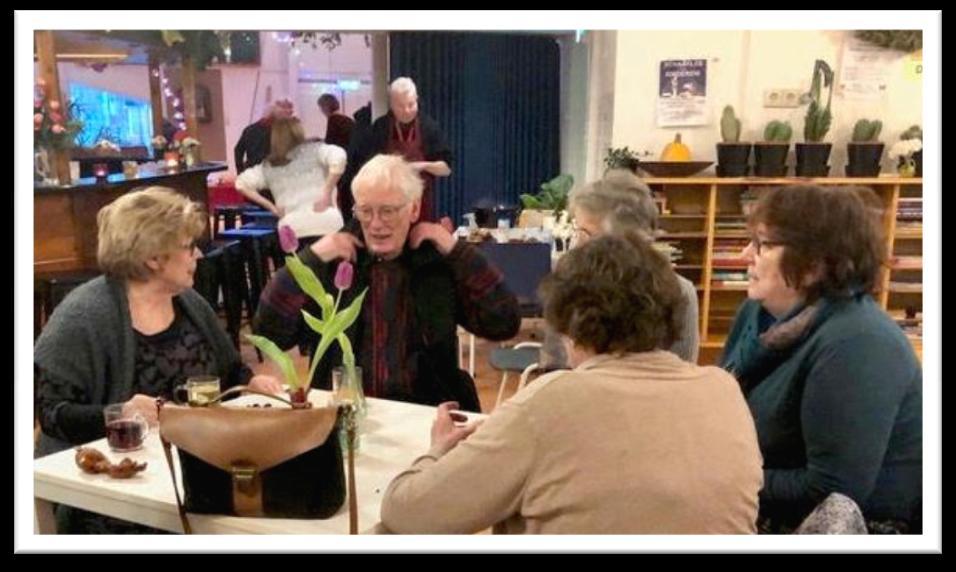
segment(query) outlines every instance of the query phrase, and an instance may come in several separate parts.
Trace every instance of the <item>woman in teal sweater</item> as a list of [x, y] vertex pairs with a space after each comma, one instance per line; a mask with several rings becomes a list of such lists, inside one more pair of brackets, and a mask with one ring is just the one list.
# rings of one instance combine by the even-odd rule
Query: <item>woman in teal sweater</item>
[[752, 242], [742, 253], [748, 262], [748, 298], [738, 311], [722, 359], [722, 366], [738, 378], [755, 419], [764, 465], [764, 488], [760, 494], [763, 530], [778, 532], [792, 529], [832, 492], [843, 493], [856, 501], [873, 530], [918, 531], [921, 527], [922, 436], [922, 372], [908, 339], [871, 297], [886, 255], [878, 214], [879, 201], [871, 190], [797, 186], [769, 190], [762, 198], [750, 219]]

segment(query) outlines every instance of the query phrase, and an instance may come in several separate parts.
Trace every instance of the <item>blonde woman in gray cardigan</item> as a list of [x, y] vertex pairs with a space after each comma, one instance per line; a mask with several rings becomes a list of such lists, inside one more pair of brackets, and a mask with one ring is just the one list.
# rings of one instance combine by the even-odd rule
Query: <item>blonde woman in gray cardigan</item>
[[509, 533], [634, 534], [723, 534], [754, 533], [762, 478], [761, 459], [752, 418], [736, 381], [720, 368], [693, 365], [660, 348], [673, 338], [683, 299], [670, 264], [640, 235], [607, 236], [595, 239], [565, 255], [542, 286], [547, 324], [566, 337], [571, 370], [545, 374], [497, 409], [481, 425], [457, 426], [450, 415], [455, 403], [441, 404], [431, 431], [431, 449], [393, 480], [384, 495], [381, 513], [383, 526], [396, 533], [472, 533], [490, 527]]
[[[38, 405], [42, 432], [37, 453], [43, 455], [104, 437], [105, 431], [103, 408], [110, 404], [121, 404], [124, 413], [142, 415], [152, 426], [157, 423], [156, 397], [171, 398], [174, 387], [194, 375], [217, 375], [223, 388], [244, 383], [259, 391], [278, 392], [282, 386], [274, 377], [254, 374], [245, 366], [210, 306], [192, 288], [197, 261], [201, 254], [195, 243], [205, 232], [207, 219], [200, 206], [172, 189], [153, 187], [121, 196], [98, 213], [98, 262], [103, 275], [75, 289], [58, 305], [35, 345], [34, 361], [38, 379]], [[57, 515], [59, 532], [147, 532], [113, 519], [99, 518], [61, 506]]]

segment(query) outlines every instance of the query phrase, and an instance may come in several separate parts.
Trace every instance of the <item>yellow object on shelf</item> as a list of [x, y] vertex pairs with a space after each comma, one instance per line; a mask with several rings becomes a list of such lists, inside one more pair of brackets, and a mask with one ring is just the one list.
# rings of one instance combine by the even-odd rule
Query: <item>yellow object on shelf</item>
[[681, 142], [681, 133], [676, 133], [673, 142], [667, 144], [664, 149], [661, 156], [661, 161], [687, 162], [691, 160], [691, 153], [689, 148]]

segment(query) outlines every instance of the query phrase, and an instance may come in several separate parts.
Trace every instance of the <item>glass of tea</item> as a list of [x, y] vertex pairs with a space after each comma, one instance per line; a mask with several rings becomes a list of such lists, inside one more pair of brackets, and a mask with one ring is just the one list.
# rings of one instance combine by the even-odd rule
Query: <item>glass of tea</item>
[[[178, 403], [188, 403], [189, 406], [196, 407], [203, 407], [211, 404], [219, 396], [220, 390], [220, 379], [215, 376], [194, 376], [188, 378], [185, 384], [176, 387], [174, 394], [174, 400]], [[185, 392], [185, 399], [181, 398]]]
[[111, 450], [115, 452], [126, 452], [140, 449], [149, 431], [148, 421], [139, 413], [130, 414], [123, 412], [123, 403], [110, 405], [104, 408], [104, 413], [107, 441]]

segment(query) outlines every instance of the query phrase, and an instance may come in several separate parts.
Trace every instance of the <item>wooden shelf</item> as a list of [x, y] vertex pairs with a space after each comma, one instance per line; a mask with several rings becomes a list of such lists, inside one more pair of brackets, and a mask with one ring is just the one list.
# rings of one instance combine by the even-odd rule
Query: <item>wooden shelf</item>
[[[642, 179], [659, 195], [666, 198], [670, 212], [660, 216], [664, 230], [657, 240], [671, 241], [685, 251], [692, 249], [691, 260], [702, 264], [679, 263], [674, 266], [676, 270], [703, 284], [695, 286], [700, 295], [700, 318], [702, 331], [712, 335], [702, 344], [702, 348], [717, 349], [723, 347], [723, 337], [715, 338], [713, 334], [727, 330], [733, 316], [728, 316], [746, 296], [748, 285], [717, 285], [713, 282], [723, 273], [744, 272], [746, 267], [738, 264], [727, 247], [738, 240], [741, 245], [752, 238], [750, 232], [738, 224], [749, 217], [744, 212], [750, 204], [748, 196], [758, 197], [770, 187], [811, 184], [825, 186], [860, 186], [872, 188], [880, 198], [884, 211], [882, 221], [889, 256], [913, 257], [921, 255], [920, 242], [923, 238], [923, 230], [915, 221], [898, 219], [901, 199], [921, 197], [922, 178], [902, 178], [895, 175], [863, 178], [840, 177], [808, 178], [787, 177], [782, 178], [741, 177], [723, 178], [706, 173], [696, 177], [648, 177]], [[898, 288], [890, 284], [921, 277], [921, 268], [905, 267], [882, 272], [880, 285], [882, 292], [876, 299], [883, 309], [917, 303], [922, 293], [922, 283]]]
[[709, 235], [705, 232], [677, 232], [675, 233], [668, 233], [656, 236], [655, 238], [659, 240], [678, 239], [706, 239]]
[[745, 292], [748, 290], [748, 286], [744, 285], [738, 286], [723, 286], [711, 285], [711, 291], [741, 292]]

